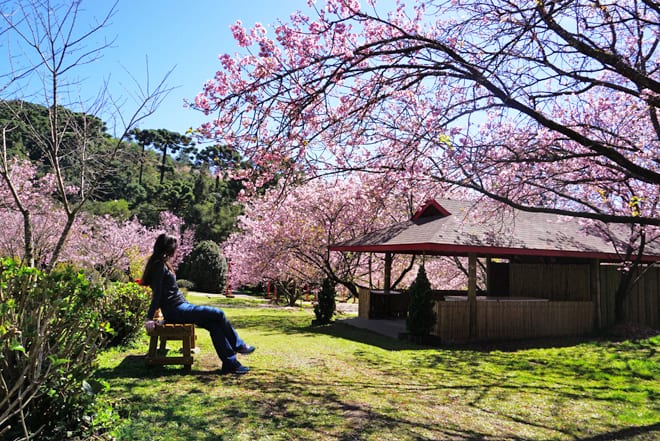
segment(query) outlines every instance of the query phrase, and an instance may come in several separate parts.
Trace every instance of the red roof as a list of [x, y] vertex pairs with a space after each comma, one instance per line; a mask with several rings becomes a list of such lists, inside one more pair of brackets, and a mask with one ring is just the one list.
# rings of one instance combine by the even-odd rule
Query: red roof
[[[605, 228], [620, 248], [628, 242], [624, 226], [600, 224], [596, 229], [592, 221], [586, 222], [581, 219], [544, 213], [533, 213], [502, 206], [498, 210], [481, 208], [472, 201], [442, 200], [429, 200], [411, 219], [352, 240], [330, 246], [331, 251], [340, 251], [463, 256], [473, 253], [482, 256], [509, 258], [515, 256], [534, 256], [581, 259], [595, 259], [617, 262], [622, 261], [613, 242], [607, 240], [597, 230]], [[643, 261], [648, 262], [660, 261], [660, 243], [653, 243], [646, 246]]]

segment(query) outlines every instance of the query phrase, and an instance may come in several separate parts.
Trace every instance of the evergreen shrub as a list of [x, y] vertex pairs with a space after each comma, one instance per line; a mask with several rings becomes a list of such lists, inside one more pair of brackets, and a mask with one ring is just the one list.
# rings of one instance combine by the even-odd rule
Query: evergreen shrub
[[335, 312], [336, 306], [335, 298], [336, 296], [335, 285], [329, 278], [325, 278], [322, 284], [322, 288], [318, 296], [318, 301], [314, 306], [314, 312], [316, 317], [315, 324], [326, 324], [330, 323]]
[[415, 280], [408, 290], [409, 296], [409, 305], [406, 326], [409, 333], [414, 336], [426, 336], [430, 334], [436, 322], [436, 317], [433, 310], [433, 297], [430, 283], [427, 277], [424, 266], [420, 266]]
[[177, 284], [180, 289], [185, 292], [187, 290], [192, 290], [195, 288], [195, 284], [191, 281], [186, 279], [177, 279]]
[[220, 293], [224, 292], [227, 281], [228, 266], [219, 246], [214, 241], [202, 241], [195, 245], [192, 251], [184, 260], [179, 270], [179, 276], [190, 281], [194, 284], [196, 290], [209, 293]]

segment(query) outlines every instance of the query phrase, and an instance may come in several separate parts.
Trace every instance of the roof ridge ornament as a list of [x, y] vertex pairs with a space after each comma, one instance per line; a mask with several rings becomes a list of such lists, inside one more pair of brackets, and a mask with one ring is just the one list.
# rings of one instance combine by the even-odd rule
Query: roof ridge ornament
[[452, 214], [448, 211], [434, 199], [431, 198], [426, 200], [425, 204], [416, 211], [411, 220], [415, 221], [420, 219], [432, 217], [446, 217]]

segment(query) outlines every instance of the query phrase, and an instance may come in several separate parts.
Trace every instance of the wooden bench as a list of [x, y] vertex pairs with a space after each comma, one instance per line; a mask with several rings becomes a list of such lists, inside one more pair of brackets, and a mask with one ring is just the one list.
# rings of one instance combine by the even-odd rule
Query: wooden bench
[[[180, 364], [184, 366], [184, 370], [190, 371], [193, 361], [193, 351], [196, 346], [196, 337], [194, 324], [157, 324], [153, 331], [149, 332], [150, 340], [148, 353], [145, 357], [145, 364], [148, 366], [176, 365]], [[181, 356], [167, 356], [167, 352], [166, 344], [168, 340], [182, 340], [182, 351]], [[158, 341], [160, 337], [160, 347], [158, 347]]]

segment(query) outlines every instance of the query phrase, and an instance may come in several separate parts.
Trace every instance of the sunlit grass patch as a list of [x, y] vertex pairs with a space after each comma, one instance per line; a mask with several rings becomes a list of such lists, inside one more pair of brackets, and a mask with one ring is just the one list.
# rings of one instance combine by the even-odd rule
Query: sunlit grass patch
[[441, 440], [445, 439], [542, 440], [571, 440], [592, 437], [605, 439], [650, 440], [659, 435], [660, 421], [657, 350], [660, 338], [626, 343], [590, 342], [560, 347], [524, 349], [511, 351], [422, 347], [337, 323], [326, 326], [310, 326], [314, 315], [310, 308], [278, 308], [259, 302], [230, 306], [235, 299], [210, 298], [207, 302], [222, 306], [242, 337], [259, 348], [254, 354], [240, 359], [253, 370], [244, 377], [218, 375], [219, 364], [206, 331], [198, 330], [198, 344], [201, 349], [189, 375], [174, 367], [147, 369], [140, 358], [146, 351], [146, 337], [136, 346], [103, 354], [98, 373], [112, 385], [108, 398], [114, 401], [121, 416], [117, 439], [153, 440]]

